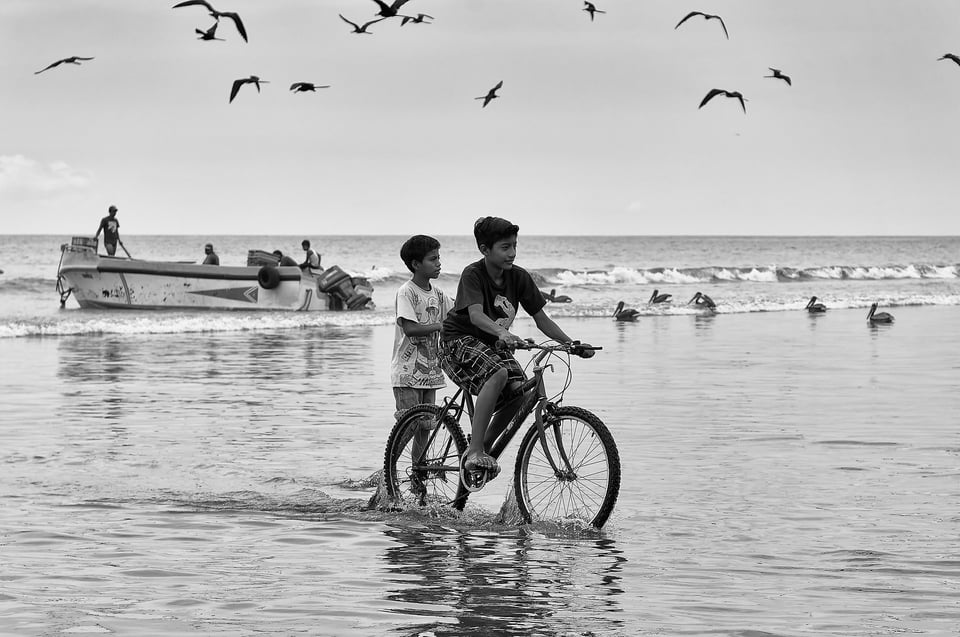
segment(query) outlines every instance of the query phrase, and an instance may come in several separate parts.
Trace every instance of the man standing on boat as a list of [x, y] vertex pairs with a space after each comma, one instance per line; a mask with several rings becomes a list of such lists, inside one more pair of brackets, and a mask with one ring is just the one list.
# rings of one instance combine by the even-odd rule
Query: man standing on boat
[[118, 208], [114, 205], [110, 205], [108, 211], [109, 215], [102, 218], [94, 239], [98, 240], [102, 230], [104, 236], [104, 246], [109, 256], [114, 256], [119, 242], [119, 223], [116, 217]]
[[212, 243], [207, 243], [205, 246], [205, 258], [203, 262], [204, 265], [220, 265], [219, 257], [215, 252]]

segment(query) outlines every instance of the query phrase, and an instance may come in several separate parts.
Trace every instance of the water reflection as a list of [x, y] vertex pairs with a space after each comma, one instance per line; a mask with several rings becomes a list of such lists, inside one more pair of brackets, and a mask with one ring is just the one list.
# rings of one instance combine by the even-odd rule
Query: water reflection
[[396, 543], [386, 550], [389, 592], [386, 599], [399, 604], [393, 611], [407, 615], [423, 617], [423, 621], [396, 632], [403, 635], [436, 634], [474, 635], [563, 634], [621, 634], [623, 626], [619, 597], [623, 592], [621, 582], [626, 559], [610, 538], [547, 537], [524, 528], [513, 530], [460, 530], [437, 526], [398, 526], [388, 527], [384, 533]]

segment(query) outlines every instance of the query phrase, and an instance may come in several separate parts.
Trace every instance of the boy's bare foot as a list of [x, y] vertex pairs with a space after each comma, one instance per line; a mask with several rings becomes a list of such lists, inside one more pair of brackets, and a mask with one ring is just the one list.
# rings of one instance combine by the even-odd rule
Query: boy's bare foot
[[472, 452], [468, 450], [463, 461], [463, 465], [466, 471], [482, 470], [490, 472], [494, 475], [498, 474], [500, 470], [499, 465], [493, 457], [483, 452]]

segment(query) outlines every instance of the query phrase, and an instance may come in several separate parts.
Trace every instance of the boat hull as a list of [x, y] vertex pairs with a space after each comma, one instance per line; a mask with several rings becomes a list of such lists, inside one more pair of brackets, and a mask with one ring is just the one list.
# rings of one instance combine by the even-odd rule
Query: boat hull
[[[347, 305], [339, 298], [320, 289], [320, 277], [294, 266], [216, 266], [191, 263], [152, 261], [103, 256], [88, 247], [64, 244], [58, 276], [62, 302], [71, 293], [81, 308], [117, 309], [258, 310], [327, 311], [343, 309]], [[272, 272], [263, 273], [264, 268], [271, 268]]]

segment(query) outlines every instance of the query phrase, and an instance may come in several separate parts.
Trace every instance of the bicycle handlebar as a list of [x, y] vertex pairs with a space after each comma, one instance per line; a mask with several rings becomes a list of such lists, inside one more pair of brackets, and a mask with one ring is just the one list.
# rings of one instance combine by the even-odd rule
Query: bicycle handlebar
[[519, 342], [508, 343], [498, 339], [495, 344], [495, 349], [500, 350], [514, 350], [518, 349], [527, 350], [558, 351], [568, 352], [575, 355], [582, 355], [582, 352], [603, 350], [602, 346], [596, 346], [581, 344], [580, 341], [574, 341], [568, 344], [564, 343], [560, 343], [549, 345], [539, 344], [530, 339]]

